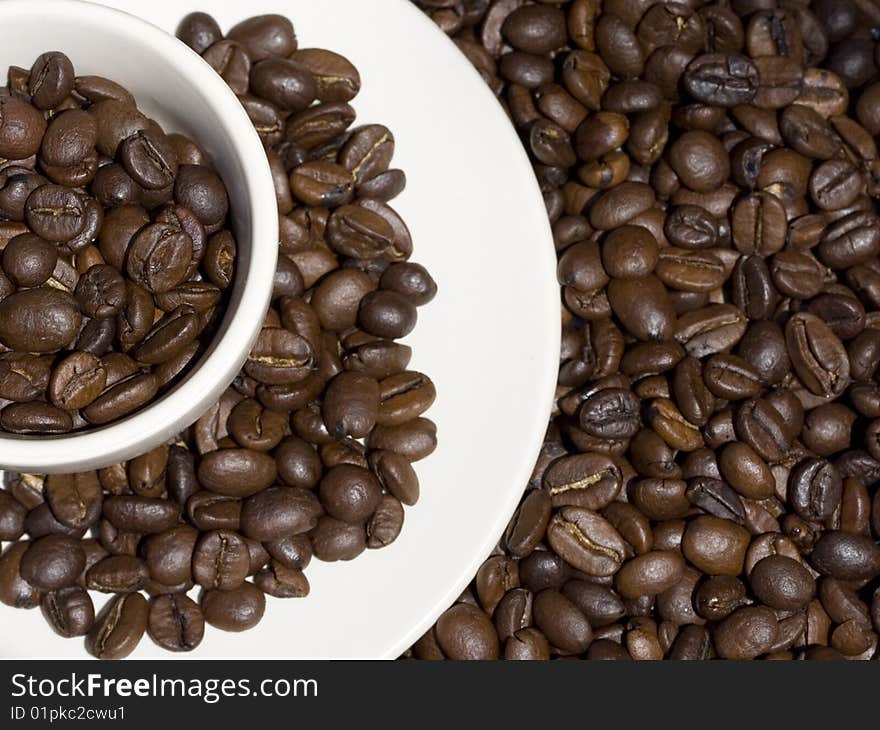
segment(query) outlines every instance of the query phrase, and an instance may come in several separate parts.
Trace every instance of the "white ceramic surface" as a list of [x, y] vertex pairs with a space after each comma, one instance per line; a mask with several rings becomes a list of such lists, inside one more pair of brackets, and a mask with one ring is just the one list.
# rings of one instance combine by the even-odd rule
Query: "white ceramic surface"
[[235, 96], [196, 54], [157, 28], [133, 16], [105, 7], [68, 0], [5, 0], [0, 3], [0, 26], [5, 29], [0, 49], [0, 69], [14, 64], [28, 67], [45, 50], [60, 50], [69, 55], [78, 74], [108, 75], [125, 86], [135, 95], [140, 108], [170, 131], [187, 132], [204, 147], [216, 165], [229, 190], [238, 245], [238, 273], [220, 336], [184, 381], [152, 405], [120, 422], [86, 432], [56, 437], [22, 437], [0, 434], [0, 466], [20, 471], [47, 472], [79, 471], [115, 463], [153, 448], [190, 425], [215, 401], [239, 371], [258, 332], [270, 294], [277, 252], [277, 225], [271, 177], [261, 143]]
[[[361, 122], [383, 122], [394, 131], [397, 142], [395, 164], [407, 171], [409, 187], [393, 204], [412, 228], [416, 260], [428, 266], [441, 287], [435, 302], [420, 310], [419, 325], [407, 341], [415, 349], [412, 367], [430, 374], [437, 384], [438, 400], [428, 415], [439, 424], [439, 446], [434, 456], [416, 465], [422, 486], [420, 502], [407, 510], [403, 533], [391, 548], [364, 554], [351, 563], [325, 564], [314, 559], [307, 570], [312, 594], [303, 600], [269, 599], [265, 618], [256, 629], [237, 635], [208, 629], [203, 645], [191, 656], [239, 658], [396, 657], [418, 638], [455, 599], [497, 542], [525, 486], [539, 450], [553, 398], [559, 350], [559, 298], [552, 241], [542, 201], [523, 148], [497, 102], [455, 46], [405, 0], [256, 0], [250, 3], [155, 0], [137, 5], [142, 16], [172, 31], [185, 12], [209, 8], [225, 28], [249, 14], [275, 12], [293, 17], [302, 47], [326, 46], [349, 56], [362, 73], [363, 90], [354, 103]], [[83, 656], [82, 641], [59, 639], [50, 633], [38, 611], [18, 612], [0, 606], [0, 657]], [[145, 638], [135, 657], [168, 657]]]

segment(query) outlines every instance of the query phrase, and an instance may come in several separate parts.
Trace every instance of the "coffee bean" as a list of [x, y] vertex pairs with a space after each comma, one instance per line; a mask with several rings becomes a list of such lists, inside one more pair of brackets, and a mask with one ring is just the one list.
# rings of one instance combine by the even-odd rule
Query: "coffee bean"
[[29, 550], [31, 543], [20, 541], [9, 544], [0, 556], [0, 602], [15, 608], [33, 608], [40, 604], [42, 594], [40, 589], [30, 583], [22, 576], [20, 567], [23, 555]]
[[800, 313], [793, 316], [786, 325], [786, 341], [795, 371], [812, 393], [822, 396], [837, 396], [848, 386], [850, 378], [848, 357], [839, 339], [821, 319], [808, 313]]
[[586, 454], [582, 455], [566, 457], [553, 463], [544, 474], [543, 481], [544, 489], [550, 497], [554, 507], [570, 505], [592, 510], [601, 509], [615, 498], [623, 486], [623, 478], [620, 470], [611, 459], [597, 454]]
[[270, 56], [288, 56], [297, 50], [297, 40], [291, 21], [283, 16], [271, 14], [266, 14], [245, 19], [230, 29], [227, 36], [242, 44], [247, 50], [250, 57], [257, 61]]
[[44, 496], [55, 518], [65, 526], [75, 529], [83, 529], [94, 526], [101, 516], [103, 496], [101, 486], [94, 471], [75, 474], [54, 474], [47, 477], [44, 487]]
[[142, 497], [128, 496], [111, 496], [104, 499], [103, 513], [113, 526], [119, 529], [131, 532], [150, 533], [159, 533], [172, 528], [177, 524], [179, 516], [179, 510], [178, 506], [165, 500]]
[[205, 620], [198, 604], [186, 595], [164, 595], [153, 599], [150, 604], [147, 628], [149, 635], [159, 646], [170, 651], [192, 651], [201, 643], [204, 633]]
[[[322, 512], [321, 505], [313, 494], [305, 489], [297, 487], [271, 487], [250, 497], [244, 502], [241, 515], [241, 529], [246, 536], [261, 541], [271, 541], [307, 532], [315, 527]], [[336, 467], [343, 470], [348, 467]]]
[[688, 526], [682, 538], [682, 551], [687, 559], [700, 570], [712, 575], [727, 575], [736, 576], [741, 572], [750, 534], [742, 527], [731, 521], [708, 515], [696, 517]]
[[215, 531], [203, 534], [195, 546], [192, 561], [193, 577], [196, 583], [209, 590], [230, 590], [240, 586], [249, 572], [249, 553], [243, 540], [237, 533], [225, 531]]
[[715, 633], [715, 646], [721, 658], [741, 660], [753, 659], [770, 650], [777, 639], [779, 630], [778, 623], [773, 611], [765, 607], [745, 607], [737, 610], [723, 621], [718, 627]]
[[587, 399], [581, 407], [579, 413], [579, 424], [584, 431], [599, 438], [616, 439], [632, 437], [639, 428], [639, 407], [638, 400], [632, 392], [622, 389], [611, 388], [598, 391]]
[[147, 600], [139, 592], [119, 596], [111, 600], [100, 613], [86, 639], [86, 649], [94, 656], [101, 659], [118, 659], [125, 658], [136, 648], [147, 628], [149, 612]]
[[88, 635], [94, 625], [95, 615], [94, 605], [88, 593], [80, 587], [71, 587], [47, 593], [43, 597], [40, 604], [43, 615], [47, 622], [57, 634], [65, 638], [69, 638]]
[[364, 526], [349, 524], [328, 516], [323, 516], [318, 518], [317, 524], [310, 534], [313, 544], [315, 556], [322, 560], [330, 562], [341, 560], [345, 561], [352, 560], [363, 552], [366, 547], [366, 532]]
[[77, 541], [65, 535], [48, 535], [33, 542], [21, 557], [20, 569], [22, 578], [30, 584], [41, 590], [51, 591], [72, 586], [85, 565], [85, 554]]
[[850, 580], [855, 581], [871, 579], [880, 573], [880, 549], [869, 537], [836, 531], [828, 531], [820, 538], [813, 551], [810, 558], [811, 565], [822, 574], [841, 580]]
[[688, 66], [683, 78], [686, 90], [697, 100], [706, 103], [729, 107], [750, 103], [759, 89], [759, 73], [757, 67], [749, 58], [735, 53], [724, 54], [718, 53], [710, 53], [697, 56]]
[[225, 631], [237, 632], [247, 630], [254, 627], [263, 617], [265, 610], [265, 594], [251, 583], [245, 582], [238, 587], [230, 590], [209, 590], [204, 592], [200, 600], [202, 610], [206, 622], [215, 627]]
[[116, 555], [105, 558], [89, 568], [86, 577], [86, 587], [90, 590], [116, 594], [132, 593], [144, 588], [150, 576], [147, 566], [142, 560], [129, 555]]
[[39, 150], [41, 142], [47, 127], [43, 114], [34, 106], [22, 99], [11, 96], [4, 96], [0, 102], [0, 156], [12, 160], [23, 160], [34, 154]]
[[476, 607], [465, 605], [458, 605], [446, 611], [439, 619], [437, 625], [437, 640], [444, 655], [449, 658], [458, 660], [471, 659], [489, 660], [498, 658], [500, 649], [497, 633], [485, 613]]
[[818, 522], [828, 519], [840, 505], [842, 493], [842, 480], [834, 466], [823, 459], [814, 458], [801, 461], [792, 470], [789, 478], [788, 499], [796, 513], [805, 519]]
[[684, 561], [678, 553], [670, 551], [653, 551], [635, 557], [623, 564], [615, 577], [615, 584], [619, 593], [625, 598], [635, 598], [648, 595], [653, 596], [663, 592], [677, 583], [681, 579], [685, 566]]
[[234, 448], [215, 451], [205, 455], [199, 466], [198, 475], [199, 481], [207, 488], [219, 494], [236, 497], [246, 497], [261, 491], [273, 483], [276, 476], [275, 460], [262, 452]]
[[534, 599], [534, 616], [536, 625], [547, 638], [548, 642], [565, 654], [578, 654], [584, 652], [593, 639], [593, 632], [586, 618], [576, 605], [559, 592], [550, 588], [537, 594]]
[[626, 557], [626, 546], [620, 535], [608, 521], [592, 511], [576, 507], [564, 507], [551, 520], [547, 529], [547, 539], [553, 549], [569, 563], [586, 573], [601, 577], [612, 575], [619, 569]]
[[14, 350], [35, 353], [48, 353], [55, 352], [69, 345], [77, 335], [82, 319], [79, 309], [74, 299], [68, 294], [51, 287], [45, 286], [18, 292], [0, 301], [0, 342]]
[[767, 606], [783, 610], [796, 610], [804, 607], [815, 595], [815, 581], [806, 568], [794, 559], [780, 555], [765, 557], [755, 565], [749, 576], [750, 585], [758, 598]]

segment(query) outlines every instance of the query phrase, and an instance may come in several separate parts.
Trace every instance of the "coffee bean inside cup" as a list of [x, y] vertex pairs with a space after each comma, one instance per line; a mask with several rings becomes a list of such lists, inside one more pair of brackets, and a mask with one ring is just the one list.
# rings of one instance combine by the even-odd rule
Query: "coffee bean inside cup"
[[[0, 315], [0, 431], [34, 436], [74, 432], [108, 424], [137, 412], [180, 382], [219, 333], [235, 268], [236, 252], [226, 187], [205, 154], [194, 160], [178, 153], [182, 145], [198, 149], [198, 141], [168, 132], [138, 109], [134, 96], [107, 77], [77, 76], [73, 64], [61, 51], [43, 53], [30, 68], [12, 67], [1, 98], [0, 153], [5, 158], [0, 175], [0, 213], [7, 226], [2, 239]], [[212, 281], [214, 261], [206, 259], [210, 240], [218, 236], [227, 241], [224, 279]], [[195, 309], [190, 299], [195, 286], [203, 305]], [[110, 361], [127, 363], [122, 376]]]

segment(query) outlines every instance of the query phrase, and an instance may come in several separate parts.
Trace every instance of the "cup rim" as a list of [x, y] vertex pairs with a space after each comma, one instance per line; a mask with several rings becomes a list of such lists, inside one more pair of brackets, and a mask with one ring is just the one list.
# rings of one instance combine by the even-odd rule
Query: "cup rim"
[[237, 159], [251, 215], [249, 221], [252, 244], [245, 277], [233, 311], [227, 310], [221, 330], [214, 336], [207, 351], [182, 380], [167, 393], [120, 421], [67, 434], [53, 435], [19, 435], [0, 432], [0, 469], [28, 472], [51, 473], [89, 470], [121, 462], [166, 442], [196, 421], [222, 394], [239, 372], [259, 332], [270, 301], [277, 259], [278, 221], [274, 185], [263, 145], [248, 116], [232, 90], [198, 54], [164, 30], [125, 11], [81, 0], [46, 0], [36, 5], [29, 0], [3, 0], [0, 4], [0, 16], [7, 24], [23, 17], [52, 18], [55, 23], [71, 17], [94, 24], [100, 29], [125, 35], [148, 53], [172, 58], [186, 84], [200, 89], [208, 109], [232, 143], [226, 152]]

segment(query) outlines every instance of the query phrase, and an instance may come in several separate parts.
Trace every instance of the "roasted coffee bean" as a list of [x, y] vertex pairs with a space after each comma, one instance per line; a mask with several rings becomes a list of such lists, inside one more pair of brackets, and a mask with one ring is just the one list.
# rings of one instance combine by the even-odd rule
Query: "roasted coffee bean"
[[498, 658], [500, 650], [498, 636], [491, 622], [486, 614], [476, 607], [462, 604], [448, 610], [438, 619], [436, 638], [443, 653], [449, 659], [461, 660], [468, 659], [473, 660], [478, 659], [489, 660]]
[[795, 610], [805, 607], [815, 594], [815, 581], [807, 569], [799, 562], [783, 555], [771, 555], [759, 561], [752, 570], [749, 576], [750, 585], [760, 601], [769, 607], [784, 610]]
[[551, 644], [566, 654], [578, 654], [584, 652], [592, 641], [593, 633], [588, 621], [579, 608], [561, 593], [550, 588], [535, 595], [533, 608], [535, 623]]
[[771, 462], [780, 461], [786, 456], [791, 443], [786, 424], [782, 416], [766, 399], [753, 399], [745, 402], [738, 408], [733, 421], [737, 437], [748, 445], [762, 458]]
[[804, 459], [793, 467], [789, 477], [788, 500], [797, 514], [805, 519], [820, 522], [830, 518], [839, 507], [842, 495], [842, 479], [834, 466], [822, 458]]
[[858, 581], [871, 579], [880, 574], [880, 549], [873, 540], [863, 535], [856, 535], [839, 531], [827, 531], [818, 541], [810, 557], [810, 564], [822, 574], [841, 580]]
[[88, 589], [102, 592], [122, 594], [135, 592], [144, 588], [150, 576], [149, 571], [145, 562], [132, 556], [124, 555], [116, 555], [105, 558], [89, 568], [86, 574], [86, 585]]
[[610, 458], [597, 454], [586, 454], [582, 455], [566, 457], [553, 463], [544, 474], [543, 486], [553, 505], [557, 507], [570, 505], [595, 510], [603, 508], [619, 494], [623, 485], [623, 477], [619, 468]]
[[57, 634], [65, 638], [69, 638], [88, 635], [94, 624], [95, 612], [92, 600], [88, 593], [80, 587], [71, 587], [47, 593], [43, 597], [40, 604], [43, 615], [47, 622]]
[[166, 500], [132, 496], [111, 496], [104, 499], [103, 508], [104, 517], [116, 528], [124, 531], [142, 533], [158, 533], [172, 528], [177, 524], [179, 517], [179, 507]]
[[70, 294], [48, 286], [22, 290], [0, 301], [0, 342], [13, 350], [34, 353], [49, 353], [58, 351], [71, 344], [78, 332], [82, 319], [77, 303]]
[[102, 393], [106, 385], [107, 372], [100, 359], [94, 355], [87, 352], [76, 352], [60, 362], [53, 370], [48, 383], [47, 395], [53, 404], [66, 410], [76, 410], [88, 406]]
[[136, 648], [147, 628], [149, 612], [149, 607], [145, 598], [140, 593], [131, 593], [118, 596], [110, 601], [100, 613], [86, 639], [86, 649], [94, 656], [101, 659], [120, 659], [126, 657]]
[[740, 400], [757, 396], [761, 390], [760, 376], [743, 358], [729, 354], [718, 354], [708, 359], [703, 372], [703, 377], [707, 387], [715, 396], [728, 400]]
[[745, 585], [739, 579], [732, 576], [721, 575], [709, 577], [698, 586], [694, 594], [693, 601], [697, 614], [706, 620], [719, 621], [725, 618], [738, 608], [748, 603]]
[[705, 476], [701, 476], [690, 480], [686, 493], [687, 499], [694, 505], [700, 508], [709, 514], [728, 520], [742, 524], [746, 521], [746, 515], [745, 508], [740, 498], [734, 490], [722, 480]]
[[2, 264], [3, 270], [13, 284], [21, 288], [42, 286], [52, 275], [56, 267], [58, 256], [58, 251], [54, 245], [33, 234], [22, 234], [11, 239], [4, 249], [2, 256]]
[[626, 557], [626, 545], [617, 530], [606, 520], [592, 511], [575, 507], [564, 507], [551, 520], [547, 529], [547, 539], [553, 549], [570, 564], [586, 573], [600, 577], [612, 575], [619, 569]]
[[276, 561], [272, 561], [268, 568], [256, 574], [254, 578], [255, 585], [266, 594], [279, 598], [301, 598], [307, 596], [310, 590], [308, 580], [303, 572], [297, 569], [289, 568]]
[[750, 538], [747, 530], [731, 521], [709, 515], [698, 517], [688, 524], [682, 539], [682, 553], [697, 568], [711, 575], [738, 575], [742, 570], [745, 553]]
[[72, 586], [81, 572], [85, 564], [85, 554], [77, 541], [68, 536], [55, 534], [42, 537], [31, 544], [21, 557], [20, 569], [22, 578], [30, 584], [41, 590], [52, 591]]
[[757, 67], [749, 58], [736, 53], [711, 53], [698, 56], [688, 66], [683, 77], [685, 87], [689, 94], [699, 101], [709, 104], [715, 104], [726, 107], [750, 103], [757, 93], [759, 86], [759, 73]]
[[198, 473], [199, 481], [208, 489], [222, 495], [237, 497], [246, 497], [261, 491], [273, 483], [277, 473], [275, 460], [264, 453], [247, 449], [232, 448], [218, 450], [205, 455], [199, 466]]
[[841, 342], [825, 323], [813, 314], [800, 313], [793, 316], [786, 325], [786, 341], [794, 369], [798, 376], [811, 392], [820, 396], [837, 396], [849, 385], [850, 377], [849, 360]]
[[199, 605], [186, 595], [164, 595], [153, 599], [150, 604], [147, 628], [150, 637], [162, 648], [175, 652], [192, 651], [201, 643], [204, 634], [205, 620]]
[[136, 411], [154, 398], [158, 391], [159, 385], [156, 374], [142, 373], [134, 375], [106, 388], [104, 392], [90, 404], [83, 409], [82, 413], [86, 420], [93, 424], [104, 424], [122, 417]]
[[[322, 512], [321, 504], [312, 492], [298, 487], [271, 487], [247, 499], [242, 507], [241, 520], [241, 531], [249, 538], [261, 541], [271, 541], [307, 532], [315, 527]], [[354, 469], [355, 467], [339, 466], [338, 470]], [[348, 486], [341, 483], [342, 488]]]
[[322, 49], [299, 49], [289, 56], [290, 58], [310, 71], [314, 79], [317, 89], [316, 95], [318, 100], [323, 103], [347, 102], [351, 100], [358, 94], [361, 84], [360, 76], [356, 68], [344, 57], [331, 51]]
[[349, 524], [328, 516], [323, 516], [318, 519], [317, 525], [310, 534], [313, 544], [315, 556], [322, 560], [330, 562], [341, 560], [346, 561], [354, 559], [366, 549], [366, 532], [364, 526]]
[[33, 608], [40, 605], [42, 593], [40, 589], [26, 580], [21, 573], [21, 561], [23, 556], [30, 548], [32, 543], [21, 541], [9, 544], [0, 556], [0, 602], [15, 608]]
[[94, 526], [101, 517], [103, 494], [96, 472], [85, 472], [76, 474], [53, 474], [46, 478], [43, 494], [55, 518], [65, 526], [75, 529], [83, 529]]
[[773, 495], [775, 484], [773, 475], [769, 465], [747, 443], [733, 442], [726, 445], [721, 452], [719, 463], [721, 474], [727, 482], [732, 487], [743, 497], [754, 499], [764, 499]]
[[579, 410], [579, 424], [585, 432], [598, 438], [613, 439], [623, 439], [633, 436], [639, 428], [639, 408], [638, 399], [631, 391], [615, 388], [599, 390], [586, 400]]
[[208, 590], [203, 593], [200, 602], [205, 621], [216, 628], [226, 631], [237, 632], [244, 631], [254, 627], [263, 617], [265, 610], [265, 594], [250, 582], [244, 582], [239, 587], [229, 590]]
[[47, 127], [45, 118], [38, 108], [24, 100], [12, 95], [2, 97], [0, 104], [0, 150], [0, 156], [8, 160], [23, 160], [37, 153]]
[[240, 586], [248, 574], [250, 561], [246, 544], [237, 533], [225, 531], [206, 532], [196, 544], [192, 560], [193, 577], [196, 583], [209, 590], [229, 590]]
[[625, 563], [615, 577], [615, 585], [618, 591], [623, 597], [632, 599], [641, 596], [653, 596], [663, 592], [678, 583], [682, 576], [685, 568], [684, 561], [678, 552], [668, 551], [653, 551], [635, 557]]
[[721, 658], [741, 660], [753, 659], [769, 651], [777, 641], [779, 628], [775, 614], [771, 609], [764, 607], [745, 607], [736, 610], [717, 627], [715, 634], [715, 646]]
[[144, 540], [143, 551], [144, 559], [151, 578], [163, 584], [174, 585], [190, 582], [192, 578], [192, 557], [198, 535], [198, 531], [188, 525], [182, 525], [148, 537]]

